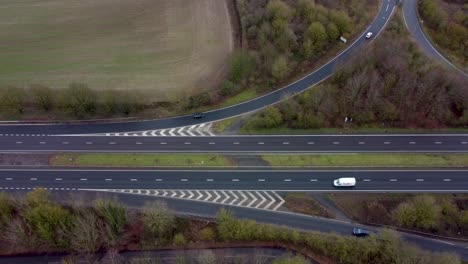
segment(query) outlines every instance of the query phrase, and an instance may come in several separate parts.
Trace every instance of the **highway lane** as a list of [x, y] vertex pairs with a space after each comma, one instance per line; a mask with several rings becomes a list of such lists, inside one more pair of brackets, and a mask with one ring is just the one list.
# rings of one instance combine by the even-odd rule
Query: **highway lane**
[[364, 35], [369, 31], [374, 32], [374, 36], [377, 37], [389, 20], [394, 10], [397, 0], [383, 0], [382, 4], [377, 16], [367, 30], [363, 32], [357, 40], [349, 45], [347, 49], [317, 70], [311, 73], [303, 78], [276, 91], [249, 101], [232, 106], [207, 112], [205, 118], [196, 120], [192, 119], [190, 115], [157, 120], [114, 123], [98, 124], [74, 124], [24, 125], [11, 123], [0, 125], [0, 134], [74, 134], [139, 131], [178, 127], [215, 121], [241, 115], [258, 110], [286, 99], [304, 91], [326, 79], [333, 74], [335, 67], [347, 61], [360, 49], [366, 46], [371, 41], [366, 39]]
[[241, 136], [189, 137], [125, 137], [101, 136], [0, 136], [0, 152], [219, 152], [248, 153], [263, 152], [282, 152], [286, 153], [301, 152], [413, 152], [468, 152], [468, 134], [457, 134], [435, 135], [426, 134], [414, 135], [395, 135], [320, 135], [298, 136], [289, 135], [277, 136]]
[[417, 0], [403, 0], [403, 14], [406, 26], [417, 43], [424, 53], [431, 58], [435, 60], [439, 61], [463, 74], [467, 78], [468, 74], [453, 64], [434, 47], [424, 32], [421, 26], [417, 12]]
[[[147, 189], [190, 190], [246, 190], [305, 191], [343, 191], [366, 192], [381, 192], [385, 191], [398, 192], [419, 192], [423, 191], [442, 192], [468, 192], [468, 170], [297, 170], [293, 171], [285, 170], [119, 170], [85, 169], [0, 169], [0, 189], [7, 189], [43, 187], [47, 188], [94, 189]], [[350, 189], [337, 189], [332, 186], [332, 180], [341, 177], [355, 177], [357, 181], [357, 187]]]

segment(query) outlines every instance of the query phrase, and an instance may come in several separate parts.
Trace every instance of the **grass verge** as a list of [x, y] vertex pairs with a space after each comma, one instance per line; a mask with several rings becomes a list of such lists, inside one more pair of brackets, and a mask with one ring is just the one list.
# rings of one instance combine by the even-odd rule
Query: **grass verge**
[[236, 118], [231, 118], [220, 121], [214, 123], [213, 130], [216, 134], [220, 134], [222, 133], [229, 127], [234, 123], [240, 119], [239, 117], [234, 117]]
[[322, 206], [311, 196], [305, 193], [288, 193], [285, 198], [285, 205], [290, 211], [309, 215], [325, 217], [330, 218], [334, 218], [334, 215], [329, 212]]
[[52, 156], [49, 160], [49, 165], [56, 166], [98, 166], [121, 167], [145, 167], [186, 166], [204, 167], [209, 166], [233, 166], [233, 161], [227, 157], [214, 154], [118, 154], [114, 153], [110, 154], [90, 153], [85, 154], [60, 154]]
[[266, 135], [289, 134], [293, 135], [310, 134], [384, 134], [388, 133], [397, 134], [417, 134], [440, 133], [468, 133], [468, 129], [464, 128], [457, 128], [435, 129], [418, 129], [396, 128], [372, 127], [346, 128], [331, 128], [309, 129], [296, 129], [292, 128], [282, 127], [267, 129], [252, 128], [243, 126], [240, 131], [240, 134], [262, 134]]
[[423, 166], [440, 167], [463, 166], [468, 166], [468, 154], [331, 154], [329, 155], [262, 155], [263, 159], [268, 162], [270, 166], [364, 166], [399, 166], [414, 167]]

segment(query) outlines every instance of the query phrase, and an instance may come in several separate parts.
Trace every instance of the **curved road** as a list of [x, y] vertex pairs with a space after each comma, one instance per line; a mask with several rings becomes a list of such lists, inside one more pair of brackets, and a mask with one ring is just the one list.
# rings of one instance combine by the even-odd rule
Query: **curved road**
[[78, 134], [95, 133], [118, 132], [139, 131], [178, 127], [216, 121], [245, 114], [275, 104], [296, 94], [304, 91], [326, 79], [333, 74], [335, 67], [349, 59], [361, 48], [365, 46], [369, 41], [364, 36], [367, 31], [373, 31], [376, 37], [383, 29], [389, 20], [395, 8], [397, 0], [384, 0], [378, 14], [374, 21], [362, 35], [344, 51], [336, 57], [320, 68], [301, 79], [283, 88], [268, 94], [243, 103], [228, 107], [207, 112], [205, 118], [197, 120], [193, 120], [191, 116], [182, 116], [166, 119], [130, 122], [99, 124], [69, 124], [29, 125], [5, 124], [0, 126], [0, 134]]
[[410, 32], [413, 37], [426, 55], [435, 60], [442, 62], [446, 65], [454, 69], [455, 69], [466, 77], [468, 77], [468, 73], [465, 73], [464, 71], [453, 64], [446, 58], [433, 46], [431, 42], [425, 34], [421, 26], [417, 12], [417, 0], [403, 0], [403, 13], [406, 26]]

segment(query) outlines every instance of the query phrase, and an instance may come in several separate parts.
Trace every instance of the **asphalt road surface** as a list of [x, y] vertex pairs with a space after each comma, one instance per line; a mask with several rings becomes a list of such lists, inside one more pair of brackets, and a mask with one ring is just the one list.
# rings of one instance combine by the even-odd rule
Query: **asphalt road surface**
[[[298, 171], [278, 170], [107, 170], [85, 169], [76, 170], [68, 169], [0, 169], [0, 189], [24, 189], [38, 187], [71, 189], [160, 189], [179, 190], [183, 189], [192, 190], [265, 190], [288, 191], [342, 191], [365, 192], [384, 192], [388, 191], [397, 192], [468, 192], [468, 170], [328, 170], [302, 170]], [[354, 177], [358, 180], [356, 187], [349, 189], [337, 189], [332, 186], [332, 180], [342, 177]]]
[[403, 13], [406, 26], [417, 43], [424, 53], [431, 58], [435, 60], [439, 61], [452, 68], [458, 71], [466, 77], [468, 77], [468, 74], [454, 65], [446, 58], [433, 46], [431, 42], [425, 34], [421, 26], [420, 22], [425, 23], [420, 21], [417, 12], [417, 0], [403, 0]]
[[216, 121], [237, 116], [254, 111], [258, 110], [291, 97], [306, 90], [324, 80], [333, 74], [335, 67], [345, 62], [360, 49], [366, 46], [371, 40], [365, 39], [365, 34], [369, 31], [373, 32], [375, 37], [379, 34], [389, 20], [395, 8], [397, 0], [383, 0], [383, 3], [376, 18], [368, 28], [356, 41], [350, 44], [348, 48], [322, 67], [299, 80], [279, 90], [243, 103], [228, 107], [206, 112], [206, 116], [202, 119], [193, 119], [190, 115], [158, 120], [115, 123], [99, 124], [66, 124], [32, 125], [4, 124], [0, 126], [0, 134], [74, 134], [139, 131], [178, 127]]
[[0, 152], [97, 152], [231, 152], [235, 153], [274, 152], [290, 153], [295, 152], [431, 152], [468, 152], [468, 134], [458, 134], [436, 135], [423, 134], [419, 135], [321, 135], [299, 136], [286, 135], [282, 136], [227, 136], [205, 137], [116, 137], [98, 136], [94, 137], [66, 136], [0, 136]]

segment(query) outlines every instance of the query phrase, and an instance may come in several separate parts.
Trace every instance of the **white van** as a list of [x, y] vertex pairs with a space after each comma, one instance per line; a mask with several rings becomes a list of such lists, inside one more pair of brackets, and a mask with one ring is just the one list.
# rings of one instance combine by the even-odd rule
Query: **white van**
[[333, 181], [333, 185], [336, 187], [354, 187], [356, 184], [356, 179], [354, 178], [340, 178]]

